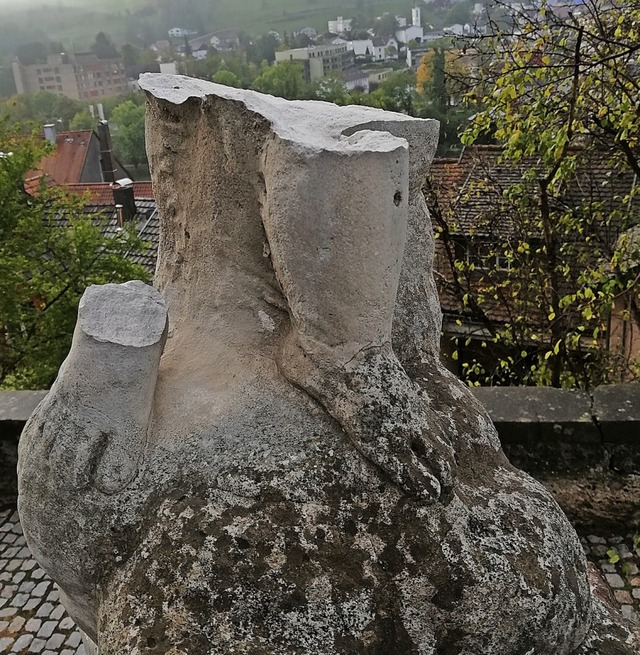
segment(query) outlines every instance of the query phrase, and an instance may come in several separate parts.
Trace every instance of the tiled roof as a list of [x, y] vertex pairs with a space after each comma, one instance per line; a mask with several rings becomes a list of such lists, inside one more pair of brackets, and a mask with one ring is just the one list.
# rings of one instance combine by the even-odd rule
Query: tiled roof
[[38, 166], [38, 170], [30, 172], [26, 177], [31, 178], [39, 176], [43, 174], [47, 176], [58, 184], [76, 183], [80, 181], [91, 139], [97, 137], [91, 130], [68, 132], [59, 132], [56, 137], [56, 149], [53, 154], [42, 159]]
[[[159, 238], [159, 219], [155, 199], [136, 199], [137, 214], [127, 222], [134, 227], [139, 237], [147, 245], [143, 253], [129, 253], [129, 258], [135, 263], [141, 264], [153, 275], [155, 271]], [[117, 212], [114, 205], [89, 204], [84, 207], [84, 212], [100, 225], [101, 230], [105, 236], [112, 237], [120, 231]]]
[[[501, 149], [497, 146], [474, 146], [465, 150], [459, 159], [438, 159], [434, 161], [424, 187], [425, 195], [435, 229], [441, 216], [454, 240], [451, 245], [456, 250], [456, 241], [460, 241], [460, 248], [465, 249], [469, 241], [498, 243], [515, 235], [520, 221], [516, 219], [515, 211], [505, 199], [502, 192], [521, 180], [524, 173], [540, 166], [534, 158], [525, 158], [516, 163], [500, 161]], [[586, 156], [568, 186], [559, 197], [551, 199], [554, 208], [578, 210], [583, 203], [600, 203], [605, 216], [617, 216], [612, 210], [618, 210], [634, 185], [633, 175], [627, 172], [619, 173], [611, 168], [609, 152], [591, 152]], [[456, 289], [447, 250], [442, 239], [436, 239], [434, 270], [443, 311], [458, 316], [468, 313], [461, 301], [462, 291]], [[598, 225], [598, 241], [606, 249], [613, 248], [624, 226], [615, 219]], [[498, 322], [507, 320], [506, 309], [499, 301], [485, 297], [483, 310], [490, 319]], [[529, 319], [544, 322], [543, 311], [531, 310]], [[583, 237], [577, 234], [574, 247], [581, 247]], [[452, 254], [457, 258], [466, 256], [460, 251]], [[570, 277], [563, 281], [567, 286], [572, 284]]]
[[[139, 237], [147, 246], [142, 253], [129, 253], [129, 258], [134, 262], [142, 265], [153, 275], [155, 271], [160, 229], [158, 212], [155, 200], [151, 191], [151, 182], [134, 182], [136, 213], [126, 224], [131, 225]], [[94, 195], [81, 210], [98, 226], [106, 237], [114, 237], [120, 230], [119, 219], [109, 184], [102, 184], [71, 185], [73, 193], [80, 193], [83, 189]], [[67, 224], [66, 216], [58, 215], [55, 220], [60, 224]], [[143, 192], [147, 197], [142, 197], [138, 194]], [[106, 195], [107, 190], [110, 197]]]
[[[113, 194], [110, 183], [79, 183], [77, 184], [66, 184], [65, 187], [70, 193], [82, 196], [89, 194], [91, 204], [105, 206], [114, 204]], [[153, 199], [154, 195], [151, 181], [133, 181], [134, 197], [137, 199]]]

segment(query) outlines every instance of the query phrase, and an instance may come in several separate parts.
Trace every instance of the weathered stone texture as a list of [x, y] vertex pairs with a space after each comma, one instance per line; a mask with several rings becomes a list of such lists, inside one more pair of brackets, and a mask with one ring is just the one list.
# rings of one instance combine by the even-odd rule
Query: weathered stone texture
[[[591, 598], [585, 560], [577, 536], [551, 497], [538, 483], [509, 465], [501, 450], [493, 426], [477, 400], [438, 364], [436, 349], [440, 317], [430, 272], [433, 243], [419, 183], [435, 151], [437, 124], [361, 107], [338, 108], [327, 103], [286, 101], [177, 76], [145, 76], [141, 82], [148, 95], [147, 145], [162, 223], [156, 292], [136, 283], [87, 291], [72, 350], [52, 390], [27, 425], [20, 451], [20, 511], [29, 544], [64, 592], [65, 606], [103, 655], [130, 653], [285, 655], [377, 654], [512, 655], [595, 653], [594, 615], [601, 631], [604, 609]], [[612, 640], [621, 655], [636, 652], [627, 633]]]

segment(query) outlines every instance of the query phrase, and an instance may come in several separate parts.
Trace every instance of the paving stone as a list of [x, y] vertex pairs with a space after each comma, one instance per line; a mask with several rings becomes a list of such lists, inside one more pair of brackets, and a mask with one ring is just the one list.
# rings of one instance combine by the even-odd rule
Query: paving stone
[[65, 609], [63, 605], [59, 604], [50, 615], [53, 620], [59, 621], [63, 617], [65, 613]]
[[[21, 570], [25, 571], [29, 571], [35, 567], [37, 563], [32, 559], [26, 559], [21, 566]], [[33, 578], [33, 573], [31, 577]]]
[[35, 618], [30, 618], [27, 622], [25, 626], [25, 630], [29, 632], [36, 632], [39, 630], [42, 623], [41, 619]]
[[38, 617], [46, 617], [48, 618], [54, 608], [52, 604], [47, 602], [46, 601], [43, 605], [42, 604], [36, 613], [37, 618]]
[[614, 564], [606, 563], [604, 563], [599, 565], [603, 572], [613, 574], [617, 572], [616, 567]]
[[66, 645], [71, 647], [74, 648], [78, 647], [81, 643], [81, 636], [79, 632], [75, 630], [69, 637], [66, 642]]
[[67, 616], [62, 620], [60, 624], [60, 628], [66, 630], [72, 629], [74, 627], [74, 623], [72, 619], [71, 618]]
[[620, 589], [624, 588], [625, 584], [622, 578], [617, 574], [606, 574], [605, 577], [608, 585], [614, 589]]
[[12, 580], [12, 578], [11, 574], [7, 572], [4, 572], [0, 574], [0, 581], [4, 582], [8, 582]]
[[33, 567], [31, 567], [36, 569], [31, 573], [31, 578], [34, 579], [38, 580], [44, 577], [47, 574], [40, 568], [35, 568], [37, 563], [33, 559], [28, 561], [33, 563]]
[[8, 638], [4, 637], [6, 638], [0, 638], [0, 652], [4, 652], [2, 653], [8, 652], [8, 650], [11, 645], [14, 641], [13, 638]]
[[640, 577], [636, 577], [630, 580], [630, 585], [634, 587], [640, 587]]
[[5, 550], [4, 557], [7, 559], [11, 559], [15, 557], [18, 553], [20, 550], [20, 548], [14, 546], [9, 548]]
[[60, 655], [75, 655], [75, 650], [65, 649], [60, 652]]
[[0, 596], [7, 598], [12, 598], [15, 593], [16, 593], [17, 589], [17, 585], [5, 585], [0, 591]]
[[49, 639], [46, 644], [46, 648], [51, 649], [59, 649], [62, 645], [65, 639], [66, 635], [59, 633], [54, 633]]
[[633, 621], [637, 623], [638, 621], [638, 616], [633, 607], [629, 605], [623, 605], [621, 609], [622, 615], [627, 619]]
[[82, 643], [76, 651], [76, 655], [86, 655], [86, 651], [84, 645]]
[[19, 559], [12, 559], [7, 565], [5, 568], [8, 571], [12, 571], [17, 570], [20, 566], [23, 560]]
[[594, 544], [605, 544], [607, 543], [606, 539], [603, 538], [595, 535], [588, 535], [586, 538], [589, 543]]
[[58, 626], [58, 621], [46, 621], [41, 627], [37, 634], [38, 637], [44, 638], [48, 638], [51, 636]]
[[31, 598], [28, 602], [24, 607], [23, 610], [27, 612], [31, 612], [33, 610], [40, 604], [41, 600], [37, 598]]
[[49, 594], [47, 597], [47, 601], [57, 603], [60, 599], [58, 590], [54, 588]]
[[19, 592], [31, 594], [32, 591], [35, 587], [36, 586], [35, 582], [31, 581], [24, 581], [20, 586], [18, 590]]
[[640, 601], [640, 588], [636, 588], [632, 590], [632, 595], [635, 599], [639, 599]]
[[614, 590], [614, 596], [618, 603], [622, 604], [626, 604], [633, 605], [633, 599], [631, 595], [628, 591], [624, 590]]
[[29, 649], [28, 653], [40, 653], [44, 648], [46, 644], [45, 640], [39, 638], [35, 638], [32, 642]]
[[0, 610], [0, 619], [14, 616], [17, 612], [17, 608], [11, 606]]
[[17, 593], [12, 600], [12, 604], [17, 607], [20, 608], [27, 604], [31, 597], [27, 594], [21, 593]]
[[11, 652], [19, 653], [24, 650], [29, 646], [33, 639], [33, 635], [29, 634], [23, 634], [16, 640], [14, 644]]
[[66, 645], [72, 648], [77, 648], [82, 642], [82, 638], [77, 630], [71, 634], [67, 640]]
[[627, 575], [637, 575], [640, 571], [637, 565], [633, 563], [625, 563], [624, 565], [623, 572]]
[[20, 583], [25, 578], [26, 574], [24, 571], [19, 571], [13, 575], [13, 582], [16, 583]]
[[4, 620], [0, 620], [0, 633], [4, 631], [9, 625], [10, 624], [9, 621]]
[[31, 595], [35, 597], [41, 597], [46, 594], [52, 582], [46, 581], [42, 581], [34, 588]]
[[12, 633], [18, 633], [22, 628], [25, 623], [25, 619], [20, 616], [16, 616], [11, 622], [7, 629], [7, 632]]

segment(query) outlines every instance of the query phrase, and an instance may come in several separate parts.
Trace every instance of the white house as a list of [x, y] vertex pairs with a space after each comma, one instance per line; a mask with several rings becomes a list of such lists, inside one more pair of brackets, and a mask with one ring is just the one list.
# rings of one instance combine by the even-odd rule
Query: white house
[[345, 87], [348, 91], [359, 90], [369, 94], [369, 76], [367, 72], [355, 69], [349, 69], [342, 72]]
[[349, 41], [347, 46], [349, 50], [353, 50], [356, 57], [359, 56], [368, 56], [373, 57], [374, 53], [374, 47], [372, 39], [364, 39], [360, 40]]
[[375, 37], [372, 39], [373, 51], [372, 56], [374, 61], [384, 61], [392, 59], [397, 59], [398, 51], [398, 41], [392, 37]]
[[354, 19], [346, 19], [339, 15], [336, 20], [332, 20], [328, 21], [328, 32], [334, 34], [342, 34], [351, 31], [352, 21]]
[[174, 38], [183, 38], [186, 36], [192, 36], [198, 33], [187, 29], [174, 27], [168, 30], [169, 37]]

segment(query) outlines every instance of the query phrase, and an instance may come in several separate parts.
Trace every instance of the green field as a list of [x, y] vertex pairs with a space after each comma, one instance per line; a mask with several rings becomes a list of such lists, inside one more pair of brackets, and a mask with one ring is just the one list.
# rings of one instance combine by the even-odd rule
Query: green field
[[[410, 17], [411, 0], [182, 0], [111, 0], [107, 3], [94, 0], [60, 0], [50, 3], [34, 0], [0, 0], [0, 55], [10, 55], [20, 43], [37, 40], [61, 42], [69, 49], [81, 50], [90, 46], [97, 31], [106, 31], [118, 45], [127, 42], [149, 42], [166, 37], [166, 30], [172, 27], [192, 28], [202, 33], [233, 28], [255, 35], [272, 30], [282, 32], [309, 26], [321, 32], [326, 31], [326, 21], [339, 15], [347, 17], [359, 16], [366, 22], [386, 11]], [[423, 4], [423, 16], [430, 10]]]

